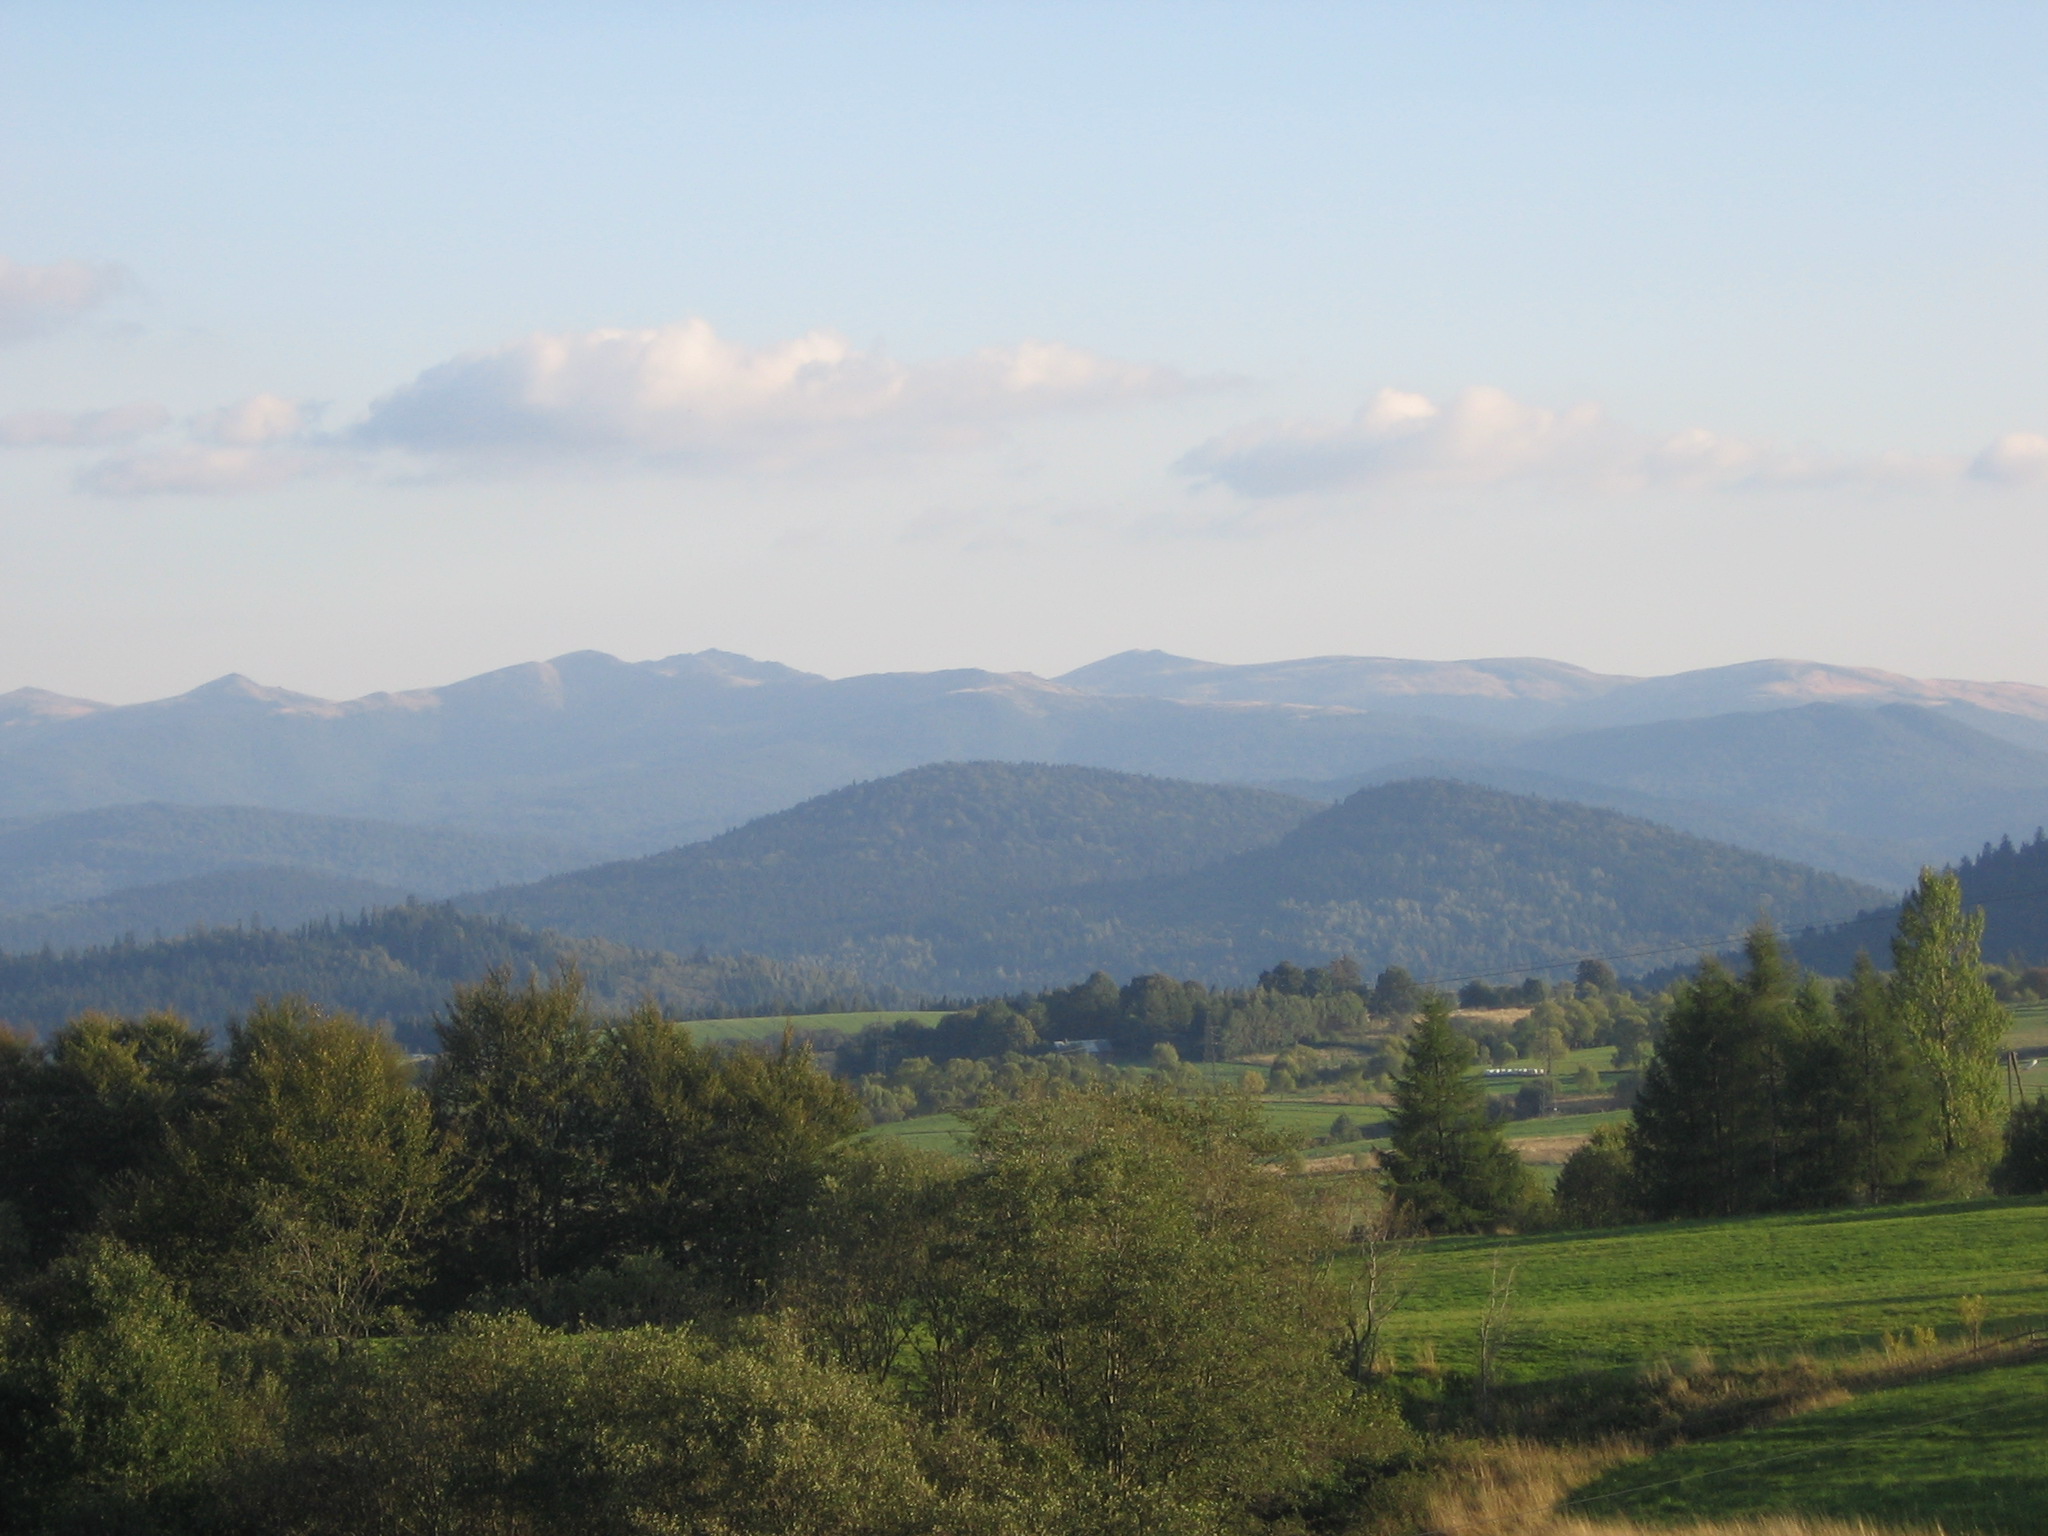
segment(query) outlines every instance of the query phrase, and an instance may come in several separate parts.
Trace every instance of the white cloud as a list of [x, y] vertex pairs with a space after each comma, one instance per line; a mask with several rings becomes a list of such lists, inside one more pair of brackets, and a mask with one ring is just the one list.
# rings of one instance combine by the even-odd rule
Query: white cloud
[[[1474, 387], [1444, 402], [1385, 388], [1349, 420], [1259, 422], [1212, 439], [1188, 452], [1173, 466], [1181, 473], [1257, 499], [1405, 484], [1467, 486], [1549, 482], [1596, 490], [1629, 491], [1664, 486], [1723, 489], [1952, 481], [1966, 469], [1962, 460], [1884, 455], [1857, 459], [1782, 448], [1694, 428], [1661, 439], [1615, 423], [1595, 404], [1557, 410], [1526, 404], [1493, 387]], [[2048, 461], [2048, 441], [2022, 433], [2004, 440], [1976, 462], [1979, 478], [2018, 480], [2036, 472], [2027, 466]]]
[[301, 438], [312, 425], [304, 405], [267, 392], [195, 417], [191, 424], [192, 437], [200, 441], [226, 446], [254, 446]]
[[1970, 472], [1974, 478], [2001, 484], [2027, 484], [2048, 481], [2048, 435], [2024, 432], [2016, 432], [2002, 436], [1980, 454], [1972, 463]]
[[91, 466], [79, 478], [80, 487], [97, 494], [127, 497], [158, 495], [207, 495], [238, 494], [271, 488], [306, 474], [314, 466], [310, 456], [261, 448], [183, 445], [156, 452], [118, 456]]
[[0, 446], [102, 447], [128, 442], [166, 426], [170, 416], [163, 406], [153, 402], [140, 402], [128, 405], [84, 412], [32, 411], [0, 417]]
[[574, 451], [716, 459], [811, 453], [878, 444], [899, 446], [976, 434], [1002, 422], [1044, 413], [1079, 410], [1186, 390], [1188, 381], [1168, 370], [1119, 362], [1059, 343], [1030, 342], [930, 364], [906, 364], [822, 330], [766, 347], [750, 348], [721, 338], [701, 318], [661, 328], [540, 335], [439, 365], [374, 403], [357, 441], [431, 452]]
[[116, 266], [69, 260], [43, 265], [22, 264], [0, 256], [0, 344], [24, 340], [58, 330], [127, 285], [126, 274]]

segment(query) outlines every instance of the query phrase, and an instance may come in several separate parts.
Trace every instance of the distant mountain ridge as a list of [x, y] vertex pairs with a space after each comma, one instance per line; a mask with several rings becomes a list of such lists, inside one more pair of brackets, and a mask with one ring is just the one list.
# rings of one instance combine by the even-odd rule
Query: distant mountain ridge
[[[708, 651], [633, 664], [591, 651], [503, 669], [437, 688], [330, 701], [230, 676], [172, 699], [114, 708], [27, 689], [0, 697], [0, 821], [36, 819], [137, 802], [243, 807], [441, 828], [584, 848], [591, 863], [692, 843], [846, 785], [941, 761], [990, 760], [1077, 765], [1213, 783], [1357, 786], [1426, 769], [1514, 787], [1513, 775], [1543, 774], [1544, 791], [1665, 819], [1715, 837], [1869, 878], [1900, 881], [1919, 863], [2048, 821], [2048, 690], [2025, 684], [1910, 679], [1878, 670], [1770, 660], [1653, 678], [1615, 676], [1533, 657], [1447, 662], [1336, 656], [1237, 667], [1154, 652], [1124, 652], [1053, 679], [974, 669], [829, 678], [727, 652]], [[1772, 772], [1701, 783], [1700, 766], [1770, 748]], [[1830, 715], [1835, 724], [1800, 734], [1799, 720]], [[325, 872], [403, 886], [359, 870]], [[206, 872], [151, 875], [159, 883]]]
[[[1422, 973], [1571, 963], [1582, 954], [1719, 940], [1768, 910], [1790, 925], [1843, 919], [1885, 897], [1881, 889], [1608, 812], [1445, 781], [1409, 781], [1367, 789], [1309, 817], [1303, 803], [1078, 768], [963, 764], [930, 767], [830, 794], [696, 847], [461, 899], [462, 906], [564, 931], [681, 951], [698, 944], [839, 966], [874, 982], [934, 993], [1011, 992], [1105, 969], [1122, 976], [1153, 968], [1215, 982], [1245, 982], [1282, 957], [1321, 961], [1344, 951], [1370, 966], [1401, 964]], [[1122, 846], [1139, 806], [1151, 809], [1153, 869]], [[1063, 860], [1044, 853], [1049, 840], [1069, 850]]]

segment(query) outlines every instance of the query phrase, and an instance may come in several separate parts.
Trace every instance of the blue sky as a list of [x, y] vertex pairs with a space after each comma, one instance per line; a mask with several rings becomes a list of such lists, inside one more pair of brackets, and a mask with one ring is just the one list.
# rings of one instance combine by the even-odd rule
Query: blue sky
[[2048, 94], [2038, 89], [2048, 12], [2025, 5], [180, 6], [0, 5], [0, 681], [125, 700], [174, 692], [230, 669], [323, 694], [412, 686], [584, 646], [640, 657], [718, 644], [830, 672], [969, 664], [1054, 672], [1132, 645], [1239, 660], [1333, 651], [1440, 656], [1539, 654], [1635, 673], [1791, 654], [1927, 674], [2048, 681], [2048, 625], [2034, 587], [2048, 551]]

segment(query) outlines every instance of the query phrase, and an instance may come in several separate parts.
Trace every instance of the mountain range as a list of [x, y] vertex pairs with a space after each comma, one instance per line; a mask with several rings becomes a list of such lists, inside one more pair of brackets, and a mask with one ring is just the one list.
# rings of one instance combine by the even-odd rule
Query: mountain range
[[1266, 792], [1063, 765], [936, 764], [841, 789], [690, 847], [470, 895], [440, 908], [408, 905], [285, 932], [255, 926], [207, 929], [183, 938], [0, 958], [0, 1017], [43, 1025], [80, 1008], [178, 1007], [216, 1025], [267, 992], [300, 991], [419, 1030], [451, 986], [496, 963], [528, 970], [574, 961], [613, 1003], [649, 994], [678, 1010], [908, 999], [1018, 992], [1104, 969], [1119, 977], [1156, 970], [1215, 983], [1246, 983], [1277, 961], [1351, 955], [1370, 972], [1396, 963], [1429, 980], [1568, 969], [1588, 953], [1616, 957], [1634, 971], [1716, 947], [1763, 914], [1793, 928], [1838, 919], [1886, 901], [1876, 887], [1603, 810], [1444, 780], [1410, 780], [1359, 790], [1334, 807]]
[[416, 897], [442, 898], [682, 848], [844, 787], [940, 762], [996, 761], [1085, 767], [1243, 788], [1329, 805], [1362, 788], [1416, 778], [1450, 779], [1619, 813], [1894, 890], [1921, 866], [2048, 822], [2048, 690], [2026, 684], [1920, 680], [1861, 668], [1778, 660], [1639, 679], [1528, 658], [1446, 662], [1336, 656], [1240, 667], [1136, 650], [1051, 678], [968, 669], [833, 678], [710, 650], [638, 664], [584, 651], [427, 689], [334, 702], [228, 677], [171, 699], [115, 707], [26, 688], [0, 697], [0, 952], [261, 920], [279, 926]]

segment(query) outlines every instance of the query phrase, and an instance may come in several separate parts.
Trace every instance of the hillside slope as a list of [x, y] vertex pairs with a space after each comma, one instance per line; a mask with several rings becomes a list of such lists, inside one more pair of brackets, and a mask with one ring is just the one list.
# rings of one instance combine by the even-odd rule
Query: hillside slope
[[1166, 780], [1088, 768], [983, 762], [937, 764], [835, 791], [694, 846], [563, 875], [521, 888], [472, 894], [459, 904], [537, 925], [677, 951], [746, 949], [783, 954], [832, 952], [851, 942], [912, 936], [949, 914], [1004, 906], [1023, 894], [1174, 874], [1276, 839], [1315, 810], [1313, 802], [1257, 789]]
[[[1303, 821], [1299, 802], [1225, 798], [1232, 792], [1072, 770], [969, 765], [925, 770], [831, 795], [694, 848], [463, 900], [470, 906], [623, 941], [823, 958], [875, 981], [933, 992], [985, 993], [1067, 981], [1098, 967], [1121, 976], [1154, 969], [1215, 982], [1245, 982], [1282, 957], [1316, 961], [1346, 951], [1370, 968], [1399, 963], [1422, 975], [1504, 969], [1736, 934], [1765, 909], [1791, 925], [1845, 917], [1883, 897], [1880, 889], [1600, 810], [1441, 781], [1411, 781], [1368, 789]], [[1210, 818], [1200, 840], [1187, 837], [1189, 807], [1211, 818], [1233, 806], [1237, 847], [1198, 858], [1199, 843], [1222, 843]], [[1157, 833], [1141, 858], [1137, 825], [1124, 824], [1131, 803], [1151, 808]]]
[[105, 807], [0, 828], [0, 912], [36, 910], [87, 901], [121, 890], [186, 881], [222, 870], [258, 867], [291, 869], [433, 898], [492, 883], [526, 880], [591, 861], [592, 855], [572, 846], [457, 831], [240, 806], [148, 803]]
[[1398, 963], [1420, 976], [1462, 976], [1571, 962], [1582, 955], [1642, 956], [1624, 971], [1659, 964], [1666, 950], [1737, 933], [1765, 913], [1787, 926], [1844, 918], [1867, 904], [1874, 887], [1601, 809], [1522, 796], [1455, 781], [1405, 780], [1361, 791], [1303, 824], [1270, 848], [1249, 852], [1181, 878], [1081, 894], [1069, 911], [1072, 953], [1135, 968], [1244, 981], [1282, 955], [1310, 961], [1348, 952], [1370, 968]]
[[402, 904], [410, 893], [396, 887], [300, 869], [257, 866], [216, 870], [184, 880], [124, 889], [88, 900], [29, 913], [0, 913], [0, 954], [107, 945], [131, 936], [150, 939], [181, 935], [196, 928], [242, 925], [291, 928], [328, 916], [354, 916], [366, 910]]
[[579, 967], [600, 1007], [620, 1012], [651, 996], [672, 1016], [766, 1013], [790, 1008], [895, 1006], [906, 999], [820, 967], [741, 956], [704, 957], [691, 961], [594, 940], [578, 940], [440, 906], [408, 904], [347, 921], [313, 923], [295, 930], [225, 928], [161, 941], [100, 947], [76, 953], [0, 956], [0, 1022], [45, 1030], [90, 1009], [128, 1015], [169, 1008], [216, 1029], [263, 997], [302, 993], [320, 1004], [391, 1023], [416, 1048], [430, 1039], [432, 1019], [454, 988], [502, 965], [518, 975], [550, 971], [565, 963]]
[[2048, 820], [2048, 754], [1992, 733], [1989, 723], [2022, 719], [1961, 706], [1937, 709], [1902, 704], [1873, 708], [1823, 704], [1530, 738], [1486, 747], [1480, 756], [1409, 759], [1326, 782], [1270, 781], [1268, 787], [1328, 800], [1367, 786], [1420, 775], [1454, 778], [1520, 793], [1598, 806], [1879, 884], [1904, 887], [1924, 864], [1945, 865], [1957, 851], [2003, 835], [2022, 836]]

